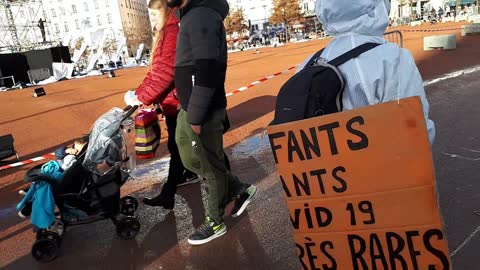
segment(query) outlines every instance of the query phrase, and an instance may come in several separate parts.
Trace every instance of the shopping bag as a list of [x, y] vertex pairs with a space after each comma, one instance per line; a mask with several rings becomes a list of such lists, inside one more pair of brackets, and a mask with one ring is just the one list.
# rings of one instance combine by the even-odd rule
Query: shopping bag
[[160, 124], [158, 120], [157, 112], [153, 109], [141, 109], [135, 118], [135, 147], [137, 158], [142, 159], [149, 159], [155, 157], [155, 153], [159, 145], [161, 134], [160, 128]]

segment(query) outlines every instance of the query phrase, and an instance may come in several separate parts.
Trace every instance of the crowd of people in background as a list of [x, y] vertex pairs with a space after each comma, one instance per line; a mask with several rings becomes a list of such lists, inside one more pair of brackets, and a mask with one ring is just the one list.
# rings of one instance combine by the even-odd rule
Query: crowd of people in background
[[480, 6], [470, 5], [462, 5], [458, 11], [455, 6], [451, 7], [447, 5], [447, 6], [435, 8], [427, 9], [423, 12], [417, 12], [417, 10], [413, 10], [408, 16], [400, 17], [391, 17], [389, 24], [391, 26], [406, 24], [416, 21], [427, 21], [433, 23], [442, 22], [446, 18], [455, 18], [461, 16], [468, 16], [475, 15], [479, 14], [480, 10]]

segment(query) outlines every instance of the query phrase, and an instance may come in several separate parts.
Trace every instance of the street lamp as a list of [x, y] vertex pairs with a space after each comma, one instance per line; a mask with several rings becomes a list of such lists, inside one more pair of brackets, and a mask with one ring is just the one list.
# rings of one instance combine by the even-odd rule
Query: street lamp
[[266, 23], [267, 21], [267, 14], [266, 7], [268, 6], [264, 5], [263, 4], [264, 12], [264, 19]]
[[262, 6], [264, 9], [264, 22], [262, 32], [262, 36], [264, 44], [266, 44], [267, 41], [265, 35], [267, 27], [267, 14], [266, 7], [268, 6], [264, 5]]
[[289, 42], [288, 41], [288, 28], [286, 18], [285, 9], [283, 6], [281, 9], [284, 21], [285, 33], [285, 43]]

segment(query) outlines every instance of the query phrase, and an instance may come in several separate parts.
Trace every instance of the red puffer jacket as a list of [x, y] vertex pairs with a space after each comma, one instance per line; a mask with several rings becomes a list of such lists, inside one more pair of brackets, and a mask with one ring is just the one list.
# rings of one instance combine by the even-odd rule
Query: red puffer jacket
[[172, 116], [176, 115], [180, 103], [176, 97], [176, 90], [174, 84], [174, 68], [177, 40], [177, 36], [179, 31], [178, 20], [172, 11], [169, 15], [167, 22], [164, 28], [163, 36], [159, 42], [158, 47], [155, 52], [150, 69], [141, 85], [137, 88], [136, 93], [139, 100], [146, 105], [150, 105], [153, 103], [159, 103], [165, 115]]

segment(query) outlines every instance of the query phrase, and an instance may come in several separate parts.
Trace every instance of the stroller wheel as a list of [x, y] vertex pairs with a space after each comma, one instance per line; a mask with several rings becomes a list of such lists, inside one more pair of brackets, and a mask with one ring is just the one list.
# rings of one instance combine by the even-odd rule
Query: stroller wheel
[[50, 240], [55, 242], [58, 248], [59, 246], [60, 248], [62, 241], [62, 237], [56, 233], [46, 230], [39, 230], [41, 231], [37, 232], [36, 239], [39, 240]]
[[124, 217], [126, 218], [123, 218], [117, 223], [116, 227], [117, 233], [119, 237], [125, 240], [130, 240], [135, 238], [138, 234], [140, 230], [140, 224], [136, 218], [128, 217]]
[[134, 216], [139, 204], [137, 199], [131, 196], [126, 196], [122, 198], [121, 197], [120, 208], [120, 213], [126, 216]]
[[32, 247], [32, 249], [31, 253], [35, 260], [42, 262], [49, 262], [54, 260], [58, 255], [58, 251], [59, 249], [56, 241], [51, 239], [40, 239], [36, 241]]

